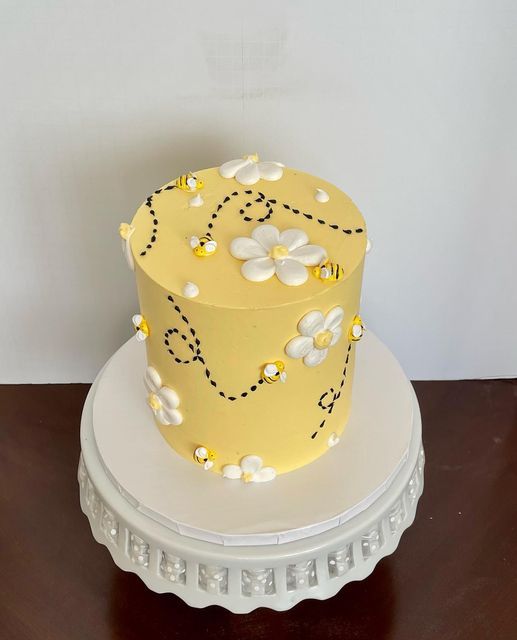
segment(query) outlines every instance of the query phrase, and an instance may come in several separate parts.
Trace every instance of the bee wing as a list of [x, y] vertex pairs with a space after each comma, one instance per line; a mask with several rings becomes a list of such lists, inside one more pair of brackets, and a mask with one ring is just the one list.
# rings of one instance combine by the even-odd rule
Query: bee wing
[[139, 325], [141, 322], [143, 318], [142, 315], [138, 314], [136, 314], [132, 316], [132, 322], [135, 327]]
[[215, 251], [217, 247], [217, 242], [213, 240], [211, 241], [209, 241], [204, 244], [204, 248], [207, 253], [211, 253]]
[[287, 378], [287, 373], [285, 371], [280, 373], [280, 381], [284, 384]]
[[193, 176], [191, 176], [187, 178], [186, 183], [190, 188], [195, 188], [197, 182], [195, 177]]
[[321, 278], [326, 279], [329, 277], [330, 273], [327, 267], [321, 267], [320, 272], [320, 276]]
[[192, 236], [190, 239], [190, 244], [191, 248], [196, 248], [200, 243], [199, 238], [196, 236]]
[[264, 368], [264, 374], [267, 376], [272, 376], [276, 374], [278, 370], [275, 364], [269, 363]]
[[213, 461], [208, 460], [208, 461], [203, 464], [205, 470], [209, 470], [214, 465]]
[[139, 330], [136, 333], [136, 337], [137, 341], [142, 342], [146, 340], [147, 336], [143, 331]]
[[195, 454], [201, 458], [203, 458], [207, 456], [207, 450], [205, 447], [201, 446], [202, 447], [198, 447], [195, 451]]

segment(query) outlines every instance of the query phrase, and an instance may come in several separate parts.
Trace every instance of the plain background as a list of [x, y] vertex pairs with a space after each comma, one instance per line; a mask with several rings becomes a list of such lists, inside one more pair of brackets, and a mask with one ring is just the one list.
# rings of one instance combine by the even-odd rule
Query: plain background
[[355, 1], [281, 2], [274, 0], [256, 2], [84, 1], [0, 1], [1, 130], [2, 254], [0, 284], [3, 309], [0, 382], [56, 382], [89, 381], [115, 349], [131, 335], [130, 316], [137, 308], [133, 277], [122, 258], [117, 228], [154, 189], [186, 170], [207, 167], [251, 152], [325, 177], [345, 190], [364, 212], [373, 246], [366, 265], [362, 311], [367, 324], [391, 347], [412, 379], [517, 376], [516, 316], [517, 232], [517, 87], [517, 4], [512, 0]]

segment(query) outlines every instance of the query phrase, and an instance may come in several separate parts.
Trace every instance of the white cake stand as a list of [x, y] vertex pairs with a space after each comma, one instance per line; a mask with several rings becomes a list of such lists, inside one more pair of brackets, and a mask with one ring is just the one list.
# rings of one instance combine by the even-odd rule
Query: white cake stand
[[351, 417], [339, 444], [312, 464], [262, 485], [247, 485], [238, 481], [224, 480], [179, 457], [162, 438], [149, 413], [142, 384], [145, 361], [143, 346], [131, 339], [109, 361], [95, 381], [86, 400], [81, 423], [81, 457], [78, 470], [81, 505], [90, 522], [94, 538], [107, 547], [119, 568], [136, 573], [152, 591], [175, 593], [191, 606], [201, 607], [218, 604], [234, 612], [245, 613], [262, 606], [282, 611], [307, 598], [325, 599], [335, 594], [346, 583], [367, 577], [380, 559], [396, 550], [402, 532], [412, 523], [423, 486], [424, 454], [421, 441], [421, 421], [415, 394], [394, 357], [370, 331], [358, 344]]

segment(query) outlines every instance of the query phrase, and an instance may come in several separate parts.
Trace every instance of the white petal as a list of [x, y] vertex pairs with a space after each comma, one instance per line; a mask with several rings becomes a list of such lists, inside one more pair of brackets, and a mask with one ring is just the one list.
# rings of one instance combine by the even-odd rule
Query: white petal
[[253, 482], [267, 482], [273, 480], [276, 476], [276, 470], [272, 467], [264, 467], [259, 471], [253, 474]]
[[165, 411], [162, 406], [162, 408], [155, 410], [153, 409], [154, 414], [159, 423], [163, 425], [168, 425], [170, 424], [166, 415], [165, 416]]
[[320, 350], [315, 348], [315, 349], [311, 350], [308, 355], [304, 357], [304, 363], [306, 366], [313, 367], [318, 365], [326, 358], [328, 353], [328, 349], [324, 349]]
[[280, 233], [279, 244], [286, 246], [289, 251], [293, 251], [293, 250], [305, 245], [309, 243], [309, 238], [305, 232], [299, 229], [288, 229]]
[[275, 272], [275, 264], [273, 259], [267, 257], [265, 258], [256, 258], [243, 263], [241, 267], [241, 272], [244, 278], [253, 282], [259, 282], [264, 281], [272, 277]]
[[289, 258], [275, 261], [276, 275], [281, 282], [289, 286], [298, 286], [304, 284], [308, 278], [308, 271], [305, 266], [296, 260]]
[[263, 246], [268, 252], [276, 245], [280, 244], [280, 235], [278, 229], [273, 225], [267, 224], [263, 224], [256, 227], [251, 233], [251, 237]]
[[239, 169], [236, 173], [235, 178], [240, 184], [245, 185], [252, 185], [256, 183], [260, 178], [259, 171], [256, 162], [252, 162]]
[[231, 479], [241, 479], [242, 473], [240, 466], [231, 464], [229, 465], [225, 465], [222, 469], [222, 473], [223, 477]]
[[164, 424], [177, 426], [183, 422], [183, 417], [181, 413], [176, 409], [168, 409], [165, 407], [161, 407], [163, 408], [158, 411], [157, 416], [158, 420]]
[[314, 342], [312, 337], [301, 336], [297, 336], [290, 340], [285, 347], [285, 351], [288, 356], [292, 358], [301, 358], [305, 356], [312, 350], [314, 346]]
[[250, 473], [254, 474], [258, 472], [262, 467], [262, 460], [259, 456], [253, 455], [247, 455], [242, 458], [240, 462], [240, 467], [243, 473]]
[[164, 406], [168, 409], [175, 409], [179, 406], [180, 402], [178, 394], [172, 389], [164, 385], [159, 391], [158, 395]]
[[147, 336], [143, 331], [139, 330], [136, 333], [136, 337], [137, 341], [142, 342], [146, 340], [147, 338]]
[[144, 378], [144, 383], [148, 391], [152, 393], [156, 393], [160, 390], [162, 382], [160, 376], [157, 371], [154, 367], [149, 366], [146, 370]]
[[331, 330], [333, 335], [330, 344], [330, 346], [334, 346], [338, 341], [340, 339], [342, 332], [342, 330], [339, 326]]
[[244, 237], [238, 237], [231, 242], [230, 249], [231, 256], [241, 260], [247, 260], [260, 257], [265, 257], [269, 254], [264, 247], [259, 242], [252, 238]]
[[324, 317], [321, 311], [315, 310], [304, 315], [298, 324], [298, 329], [300, 333], [305, 336], [313, 337], [324, 329]]
[[306, 245], [290, 251], [289, 257], [295, 259], [304, 265], [309, 266], [314, 266], [320, 264], [327, 256], [326, 252], [322, 247], [315, 245]]
[[265, 161], [258, 163], [258, 169], [261, 178], [270, 181], [274, 181], [278, 180], [282, 177], [283, 173], [283, 168], [278, 164], [274, 162]]
[[341, 306], [336, 306], [328, 312], [325, 318], [324, 328], [332, 331], [336, 328], [342, 323], [344, 316], [344, 311]]
[[236, 176], [237, 171], [251, 162], [250, 160], [241, 158], [224, 163], [219, 169], [219, 173], [222, 177], [227, 178], [232, 178]]

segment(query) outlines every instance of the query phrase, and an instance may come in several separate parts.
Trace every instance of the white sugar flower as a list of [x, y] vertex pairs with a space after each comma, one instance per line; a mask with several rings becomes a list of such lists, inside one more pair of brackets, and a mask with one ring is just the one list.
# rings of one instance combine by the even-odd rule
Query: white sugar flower
[[163, 425], [180, 425], [183, 421], [183, 416], [177, 409], [180, 403], [178, 394], [172, 389], [166, 386], [162, 386], [162, 381], [160, 376], [154, 367], [148, 366], [144, 378], [144, 383], [146, 388], [149, 393], [147, 401], [158, 421]]
[[223, 477], [231, 479], [242, 479], [245, 483], [256, 482], [267, 482], [273, 480], [276, 476], [276, 472], [274, 468], [270, 467], [263, 467], [262, 459], [258, 456], [254, 455], [247, 455], [242, 458], [239, 465], [225, 465], [222, 469]]
[[320, 246], [308, 244], [309, 239], [306, 233], [299, 229], [290, 229], [280, 232], [275, 226], [268, 224], [263, 224], [256, 227], [252, 232], [250, 237], [238, 237], [231, 242], [230, 253], [236, 258], [245, 261], [241, 268], [241, 273], [245, 279], [255, 282], [265, 281], [276, 274], [279, 280], [286, 285], [297, 286], [306, 282], [308, 278], [307, 266], [314, 266], [320, 264], [327, 256], [326, 251]]
[[340, 306], [336, 306], [324, 316], [322, 312], [318, 310], [311, 311], [302, 317], [298, 324], [299, 335], [289, 341], [285, 348], [286, 354], [292, 358], [303, 358], [304, 364], [311, 367], [319, 365], [327, 357], [328, 349], [337, 343], [342, 333], [341, 325], [344, 315], [344, 311]]
[[225, 178], [235, 178], [237, 182], [243, 185], [253, 185], [260, 179], [271, 181], [279, 180], [283, 174], [283, 167], [280, 163], [269, 161], [259, 161], [259, 157], [255, 154], [224, 163], [219, 169], [220, 175]]

